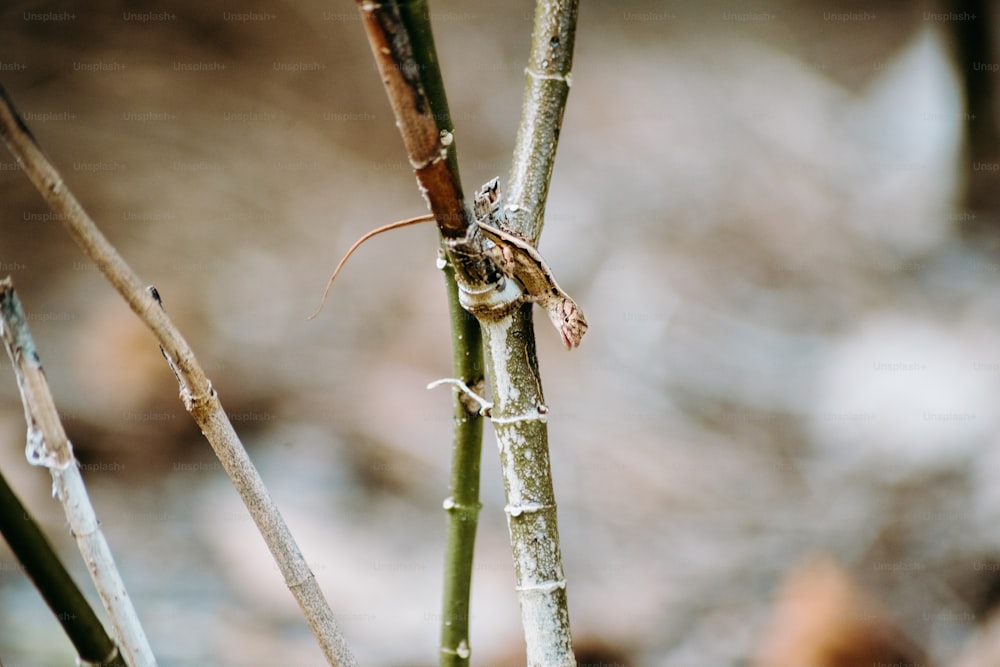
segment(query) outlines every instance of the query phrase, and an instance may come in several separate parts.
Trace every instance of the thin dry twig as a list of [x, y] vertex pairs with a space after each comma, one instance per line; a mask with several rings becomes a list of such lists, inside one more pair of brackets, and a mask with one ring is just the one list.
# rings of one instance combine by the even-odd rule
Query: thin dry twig
[[[26, 456], [30, 464], [47, 467], [52, 476], [54, 494], [63, 506], [69, 526], [118, 638], [123, 656], [129, 665], [135, 667], [156, 666], [156, 660], [99, 524], [81, 475], [78, 463], [61, 422], [23, 311], [10, 277], [0, 280], [0, 332], [15, 371], [24, 409], [27, 426]], [[112, 654], [104, 662], [114, 659]]]

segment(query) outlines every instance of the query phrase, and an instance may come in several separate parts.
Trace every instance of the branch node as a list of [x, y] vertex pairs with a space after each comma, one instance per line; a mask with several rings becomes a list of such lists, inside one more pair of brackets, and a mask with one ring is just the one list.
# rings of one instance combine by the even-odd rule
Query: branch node
[[512, 517], [517, 517], [526, 514], [538, 513], [547, 510], [555, 509], [555, 505], [550, 505], [534, 502], [529, 502], [517, 505], [513, 505], [509, 504], [505, 506], [504, 511]]
[[[27, 429], [25, 452], [27, 461], [30, 465], [44, 467], [50, 470], [53, 474], [63, 472], [76, 462], [72, 452], [71, 443], [63, 435], [64, 445], [57, 444], [50, 446], [46, 439], [42, 429], [37, 426], [32, 415], [32, 420]], [[68, 451], [61, 457], [59, 451], [63, 446]], [[55, 486], [53, 486], [53, 496], [55, 496]]]
[[442, 646], [441, 649], [441, 653], [445, 655], [454, 655], [467, 660], [471, 654], [470, 648], [464, 638], [460, 643], [458, 647], [454, 649]]
[[536, 591], [548, 593], [558, 590], [562, 590], [566, 588], [566, 579], [559, 579], [561, 580], [543, 581], [525, 585], [517, 586], [516, 591]]
[[526, 412], [518, 414], [491, 417], [492, 421], [495, 425], [499, 425], [516, 424], [533, 421], [538, 421], [543, 423], [547, 423], [548, 408], [543, 405], [539, 405], [534, 412]]
[[537, 80], [549, 80], [565, 82], [568, 87], [572, 85], [572, 77], [571, 73], [564, 74], [554, 73], [536, 72], [530, 68], [526, 68], [525, 71], [527, 75]]
[[207, 378], [208, 388], [208, 392], [195, 396], [186, 385], [181, 387], [180, 396], [186, 409], [189, 413], [193, 413], [199, 407], [208, 403], [217, 398], [217, 393], [212, 385], [211, 380]]
[[443, 501], [442, 506], [444, 510], [448, 512], [471, 509], [477, 511], [482, 508], [482, 503], [468, 504], [461, 504], [455, 501], [454, 496], [449, 496]]

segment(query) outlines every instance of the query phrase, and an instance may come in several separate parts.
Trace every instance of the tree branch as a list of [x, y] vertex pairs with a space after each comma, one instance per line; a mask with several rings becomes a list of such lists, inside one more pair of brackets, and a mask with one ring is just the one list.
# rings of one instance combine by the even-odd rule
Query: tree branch
[[[0, 281], [0, 333], [16, 374], [27, 423], [26, 455], [30, 464], [47, 467], [53, 479], [53, 491], [63, 506], [70, 529], [117, 635], [124, 658], [133, 667], [155, 667], [156, 661], [97, 519], [69, 441], [62, 425], [21, 305], [9, 277]], [[102, 662], [114, 659], [114, 646], [111, 651], [102, 656]]]
[[578, 5], [578, 0], [539, 0], [536, 5], [533, 34], [522, 104], [522, 115], [519, 124], [508, 185], [508, 214], [512, 229], [535, 240], [539, 238], [544, 222], [544, 213], [565, 106], [570, 87]]
[[[478, 230], [465, 202], [458, 169], [453, 126], [437, 58], [426, 0], [414, 0], [407, 2], [359, 3], [369, 40], [421, 191], [438, 223], [443, 245], [447, 252], [450, 239], [475, 242]], [[447, 528], [439, 660], [442, 667], [468, 667], [470, 658], [469, 617], [473, 555], [478, 521], [482, 425], [477, 406], [471, 405], [457, 389], [453, 391], [454, 428], [449, 496], [443, 504], [447, 515]], [[496, 280], [499, 272], [473, 250], [446, 264], [445, 274], [451, 324], [454, 376], [469, 386], [484, 386], [482, 340], [479, 323], [462, 309], [455, 273], [466, 283], [479, 277]]]
[[[423, 81], [422, 64], [415, 59], [414, 44], [397, 2], [372, 3], [367, 0], [358, 0], [364, 26], [410, 160], [422, 192], [444, 238], [464, 237], [473, 220], [466, 206], [454, 158], [447, 157], [455, 137], [449, 130], [440, 128]], [[429, 44], [425, 41], [421, 45], [426, 49]], [[432, 39], [428, 47], [433, 48]]]
[[[560, 554], [556, 508], [549, 457], [547, 419], [535, 345], [531, 304], [525, 304], [507, 318], [484, 325], [491, 391], [494, 397], [493, 420], [498, 440], [507, 502], [506, 510], [513, 551], [522, 621], [527, 645], [528, 666], [569, 667], [576, 664], [571, 639], [565, 577]], [[538, 0], [522, 109], [509, 180], [510, 193], [506, 209], [509, 227], [537, 241], [543, 225], [544, 211], [570, 79], [577, 13], [577, 1]]]

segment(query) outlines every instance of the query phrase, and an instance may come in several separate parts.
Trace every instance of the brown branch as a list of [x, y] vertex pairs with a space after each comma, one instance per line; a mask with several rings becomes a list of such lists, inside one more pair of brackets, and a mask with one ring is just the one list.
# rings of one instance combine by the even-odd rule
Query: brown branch
[[454, 139], [450, 132], [440, 130], [420, 76], [420, 68], [415, 59], [410, 39], [398, 7], [395, 2], [377, 3], [358, 0], [363, 23], [380, 73], [400, 130], [408, 156], [423, 194], [438, 223], [442, 236], [449, 238], [463, 238], [474, 219], [466, 206], [459, 176], [447, 156]]

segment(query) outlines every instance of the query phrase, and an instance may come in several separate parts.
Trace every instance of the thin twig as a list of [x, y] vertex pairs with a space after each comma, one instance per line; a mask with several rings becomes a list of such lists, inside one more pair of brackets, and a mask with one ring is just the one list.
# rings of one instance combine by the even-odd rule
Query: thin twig
[[[156, 661], [99, 524], [46, 380], [24, 313], [10, 278], [0, 280], [0, 312], [2, 337], [16, 374], [27, 423], [26, 455], [30, 463], [48, 468], [52, 476], [54, 492], [63, 506], [72, 533], [119, 639], [122, 652], [128, 664], [134, 667], [156, 666]], [[104, 659], [114, 659], [112, 653]]]
[[179, 381], [181, 399], [207, 439], [250, 513], [327, 659], [333, 665], [352, 665], [356, 662], [338, 628], [329, 606], [287, 526], [229, 420], [215, 391], [187, 343], [154, 296], [100, 231], [65, 185], [58, 171], [50, 164], [18, 115], [5, 91], [0, 86], [0, 135], [31, 180], [53, 210], [58, 213], [70, 235], [157, 338]]
[[[463, 310], [457, 281], [494, 280], [500, 275], [489, 261], [484, 261], [474, 252], [456, 257], [449, 244], [450, 239], [478, 238], [474, 218], [465, 203], [458, 168], [454, 129], [449, 111], [431, 29], [428, 6], [425, 0], [377, 3], [359, 1], [363, 22], [418, 183], [438, 224], [444, 250], [449, 260], [444, 267], [450, 314], [454, 376], [465, 384], [477, 387], [484, 386], [482, 337], [478, 322]], [[470, 662], [469, 616], [473, 555], [480, 507], [479, 494], [483, 419], [461, 393], [454, 392], [453, 406], [454, 420], [450, 493], [444, 503], [447, 523], [439, 664], [443, 667], [467, 667]]]

